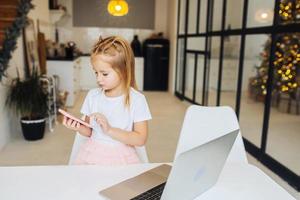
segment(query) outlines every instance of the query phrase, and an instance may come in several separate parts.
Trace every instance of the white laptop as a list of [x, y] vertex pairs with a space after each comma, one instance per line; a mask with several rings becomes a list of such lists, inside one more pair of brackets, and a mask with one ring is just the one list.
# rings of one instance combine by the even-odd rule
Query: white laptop
[[137, 176], [110, 187], [104, 190], [100, 191], [100, 195], [112, 200], [125, 200], [129, 199], [138, 200], [142, 199], [181, 200], [190, 200], [195, 198], [210, 188], [216, 183], [237, 136], [240, 130], [236, 130], [229, 133], [178, 155], [173, 164], [173, 167], [164, 164], [143, 173]]

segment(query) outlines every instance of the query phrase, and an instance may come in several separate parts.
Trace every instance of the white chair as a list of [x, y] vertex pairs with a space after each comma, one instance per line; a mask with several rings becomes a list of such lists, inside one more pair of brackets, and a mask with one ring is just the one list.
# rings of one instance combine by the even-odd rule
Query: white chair
[[[212, 140], [228, 133], [234, 130], [239, 129], [239, 124], [235, 113], [233, 109], [229, 107], [225, 106], [215, 107], [207, 107], [192, 105], [187, 109], [184, 120], [179, 140], [176, 151], [175, 158], [181, 153]], [[228, 158], [227, 162], [237, 162], [248, 163], [244, 146], [242, 139], [241, 132], [239, 132]]]
[[[73, 162], [75, 158], [78, 153], [80, 147], [82, 143], [86, 141], [89, 138], [77, 133], [76, 134], [72, 148], [71, 154], [69, 160], [69, 164], [70, 166]], [[149, 162], [146, 150], [144, 146], [140, 146], [142, 147], [135, 147], [138, 155], [141, 161], [141, 162], [145, 163], [149, 163]]]

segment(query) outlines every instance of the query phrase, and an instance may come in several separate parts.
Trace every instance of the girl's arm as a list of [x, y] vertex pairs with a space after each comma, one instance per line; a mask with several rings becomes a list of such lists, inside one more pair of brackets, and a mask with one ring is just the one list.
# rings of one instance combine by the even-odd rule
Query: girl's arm
[[[92, 129], [83, 125], [82, 125], [78, 122], [69, 118], [68, 118], [65, 116], [64, 115], [63, 124], [64, 126], [70, 129], [78, 132], [82, 135], [88, 137], [90, 137], [92, 133]], [[90, 119], [88, 116], [83, 116], [83, 120], [88, 123], [89, 123]]]
[[143, 122], [138, 122], [134, 123], [133, 130], [134, 131], [127, 131], [117, 128], [109, 127], [108, 131], [107, 129], [107, 134], [114, 139], [119, 141], [125, 144], [135, 146], [142, 146], [146, 143], [148, 131], [148, 122], [146, 121], [141, 121]]

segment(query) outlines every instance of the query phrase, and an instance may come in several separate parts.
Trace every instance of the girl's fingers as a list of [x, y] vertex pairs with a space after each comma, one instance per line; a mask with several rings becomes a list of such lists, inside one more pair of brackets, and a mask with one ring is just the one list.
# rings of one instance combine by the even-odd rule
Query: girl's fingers
[[102, 120], [101, 119], [97, 119], [97, 123], [100, 124], [102, 124]]
[[71, 119], [64, 116], [62, 124], [66, 127], [73, 130], [77, 130], [79, 129], [81, 125], [80, 123], [76, 121]]
[[72, 120], [70, 119], [68, 119], [66, 123], [68, 125], [66, 126], [71, 126]]
[[63, 121], [63, 123], [66, 127], [68, 124], [70, 119], [68, 117], [64, 116]]
[[70, 118], [67, 122], [67, 125], [70, 127], [75, 127], [75, 125], [76, 121], [71, 119]]
[[97, 113], [93, 113], [89, 116], [92, 118], [97, 118], [101, 116], [101, 114]]
[[72, 127], [75, 128], [77, 123], [74, 119], [71, 124]]

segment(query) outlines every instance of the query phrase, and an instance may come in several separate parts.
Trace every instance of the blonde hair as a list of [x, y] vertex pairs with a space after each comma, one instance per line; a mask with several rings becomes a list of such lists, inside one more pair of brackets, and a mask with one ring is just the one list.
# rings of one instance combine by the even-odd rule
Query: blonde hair
[[110, 59], [107, 60], [109, 64], [111, 64], [112, 68], [117, 72], [124, 84], [125, 88], [125, 105], [129, 107], [130, 101], [130, 88], [132, 87], [135, 89], [137, 89], [135, 77], [135, 65], [133, 52], [128, 42], [124, 38], [117, 36], [111, 36], [104, 39], [100, 37], [93, 47], [91, 54], [91, 60], [95, 56], [100, 54], [101, 55], [108, 56]]

